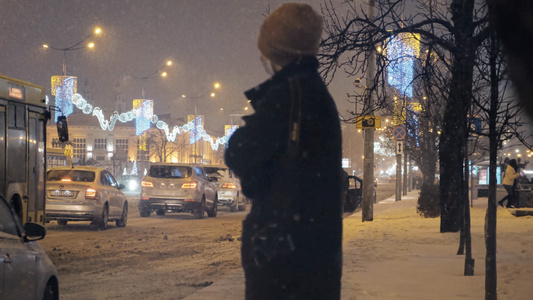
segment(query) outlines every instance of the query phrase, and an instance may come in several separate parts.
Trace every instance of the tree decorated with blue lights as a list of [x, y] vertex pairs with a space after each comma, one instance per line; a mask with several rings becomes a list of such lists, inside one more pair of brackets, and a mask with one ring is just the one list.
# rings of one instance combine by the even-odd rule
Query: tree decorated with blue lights
[[[485, 8], [477, 5], [474, 0], [427, 1], [377, 0], [375, 4], [376, 13], [374, 18], [370, 19], [363, 4], [347, 3], [348, 8], [341, 16], [336, 13], [341, 9], [330, 2], [323, 7], [323, 13], [326, 17], [326, 30], [328, 37], [323, 41], [321, 58], [323, 75], [331, 80], [338, 70], [343, 70], [348, 76], [361, 77], [367, 72], [368, 49], [377, 51], [376, 68], [374, 82], [365, 84], [375, 89], [366, 92], [375, 94], [375, 106], [363, 108], [366, 113], [382, 109], [394, 110], [394, 96], [408, 104], [411, 100], [413, 83], [424, 73], [423, 59], [437, 59], [448, 79], [442, 82], [436, 78], [429, 83], [433, 88], [444, 91], [445, 111], [439, 140], [440, 178], [441, 232], [458, 232], [463, 226], [463, 200], [467, 193], [463, 171], [464, 151], [468, 136], [467, 120], [468, 108], [471, 104], [473, 70], [476, 59], [476, 51], [488, 35]], [[419, 36], [418, 41], [427, 55], [416, 57], [415, 53], [401, 45], [408, 35]], [[413, 64], [420, 66], [416, 73], [407, 58], [414, 58]], [[387, 51], [396, 53], [390, 56], [384, 55]], [[414, 3], [416, 7], [407, 8]]]

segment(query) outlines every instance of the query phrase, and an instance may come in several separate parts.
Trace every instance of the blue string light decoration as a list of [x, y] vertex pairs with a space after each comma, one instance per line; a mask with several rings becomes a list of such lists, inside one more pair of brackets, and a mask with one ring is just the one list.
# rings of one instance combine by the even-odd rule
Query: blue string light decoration
[[[77, 84], [77, 77], [61, 76], [53, 76], [60, 78], [55, 78], [56, 81], [52, 80], [53, 84], [53, 92], [52, 92], [55, 96], [55, 104], [59, 109], [63, 116], [68, 116], [73, 113], [73, 97]], [[57, 123], [57, 119], [61, 114], [56, 113], [55, 116], [55, 120]]]
[[401, 96], [406, 96], [412, 99], [413, 93], [412, 83], [414, 78], [414, 60], [419, 56], [420, 50], [420, 37], [418, 34], [406, 33], [400, 33], [389, 39], [386, 48], [386, 52], [389, 63], [387, 67], [388, 77], [388, 82], [392, 87], [396, 88]]
[[193, 127], [190, 131], [190, 144], [193, 144], [202, 138], [203, 122], [203, 116], [199, 115], [195, 116], [193, 116], [192, 115], [188, 117], [189, 122], [193, 122]]
[[134, 113], [136, 114], [135, 122], [136, 130], [136, 135], [139, 135], [150, 128], [151, 121], [153, 114], [153, 101], [144, 99], [134, 99], [133, 102]]
[[124, 123], [141, 118], [148, 119], [150, 124], [155, 124], [155, 127], [164, 131], [168, 141], [173, 142], [175, 141], [177, 134], [184, 134], [194, 130], [194, 132], [197, 137], [196, 141], [201, 139], [211, 144], [211, 148], [216, 151], [220, 145], [227, 144], [230, 135], [225, 135], [221, 137], [214, 138], [207, 133], [203, 126], [203, 120], [198, 121], [198, 119], [192, 120], [182, 126], [174, 126], [171, 132], [169, 125], [165, 122], [159, 119], [157, 115], [153, 114], [153, 103], [146, 106], [141, 105], [133, 110], [123, 113], [113, 112], [109, 119], [106, 118], [102, 109], [98, 107], [94, 107], [90, 104], [79, 94], [74, 94], [72, 103], [85, 114], [91, 114], [98, 118], [102, 130], [113, 131], [117, 121]]

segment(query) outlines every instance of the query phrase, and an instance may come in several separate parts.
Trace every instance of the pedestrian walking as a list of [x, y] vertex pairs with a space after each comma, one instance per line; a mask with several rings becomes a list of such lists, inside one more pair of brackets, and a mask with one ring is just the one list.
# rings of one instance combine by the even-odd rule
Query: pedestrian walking
[[243, 117], [245, 125], [235, 131], [230, 139], [225, 154], [225, 162], [241, 180], [242, 191], [252, 202], [251, 211], [243, 222], [242, 245], [242, 263], [245, 274], [245, 299], [339, 299], [342, 262], [342, 219], [341, 196], [342, 179], [341, 156], [341, 131], [337, 108], [318, 72], [317, 54], [322, 32], [322, 18], [308, 4], [294, 3], [285, 3], [266, 17], [260, 29], [258, 44], [264, 65], [271, 78], [245, 93], [255, 111], [252, 115]]
[[503, 207], [503, 202], [507, 201], [506, 207], [508, 208], [513, 207], [517, 205], [516, 201], [517, 195], [517, 179], [519, 175], [518, 170], [518, 165], [516, 159], [511, 159], [508, 164], [505, 173], [503, 181], [503, 185], [507, 192], [507, 195], [498, 202], [499, 205]]

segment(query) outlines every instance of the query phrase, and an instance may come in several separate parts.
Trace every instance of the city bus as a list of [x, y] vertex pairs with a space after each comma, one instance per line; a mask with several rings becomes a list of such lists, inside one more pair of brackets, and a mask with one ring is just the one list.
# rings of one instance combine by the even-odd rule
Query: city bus
[[[46, 133], [46, 123], [50, 118], [50, 113], [46, 106], [44, 88], [30, 83], [0, 75], [0, 193], [7, 201], [11, 203], [22, 223], [36, 223], [44, 225], [45, 221], [45, 197], [46, 145], [45, 141]], [[61, 141], [68, 140], [68, 132], [65, 116], [58, 123], [58, 134]]]

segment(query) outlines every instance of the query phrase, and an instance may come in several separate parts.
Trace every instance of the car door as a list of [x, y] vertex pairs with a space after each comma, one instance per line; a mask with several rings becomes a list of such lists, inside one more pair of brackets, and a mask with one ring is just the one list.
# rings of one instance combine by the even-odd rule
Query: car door
[[20, 237], [17, 228], [17, 223], [9, 207], [4, 201], [0, 200], [0, 299], [15, 299], [19, 300], [30, 299], [37, 299], [36, 294], [38, 276], [37, 271], [37, 264], [40, 257], [38, 253], [32, 250], [30, 246], [24, 243]]
[[213, 182], [209, 181], [209, 179], [206, 172], [205, 171], [202, 167], [198, 167], [198, 171], [197, 173], [202, 180], [204, 187], [206, 198], [206, 200], [208, 207], [212, 207], [216, 195], [217, 189], [216, 191], [216, 186]]
[[108, 191], [109, 214], [114, 216], [121, 215], [122, 211], [123, 199], [123, 193], [119, 190], [118, 186], [119, 186], [117, 182], [110, 172], [104, 170], [104, 175], [106, 178], [106, 188]]

